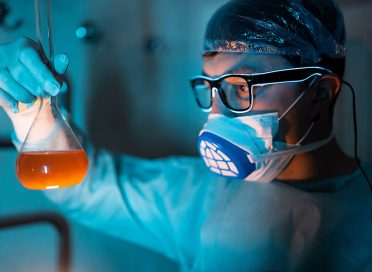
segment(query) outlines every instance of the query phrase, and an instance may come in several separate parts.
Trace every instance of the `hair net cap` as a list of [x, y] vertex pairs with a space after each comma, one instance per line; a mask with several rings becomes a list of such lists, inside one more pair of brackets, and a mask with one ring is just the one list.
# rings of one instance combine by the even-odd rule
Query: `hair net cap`
[[333, 0], [237, 0], [233, 0], [221, 7], [212, 17], [207, 27], [204, 43], [204, 53], [219, 52], [269, 53], [301, 57], [301, 64], [317, 63], [321, 61], [323, 56], [334, 58], [344, 58], [346, 54], [345, 43], [345, 27], [342, 12]]

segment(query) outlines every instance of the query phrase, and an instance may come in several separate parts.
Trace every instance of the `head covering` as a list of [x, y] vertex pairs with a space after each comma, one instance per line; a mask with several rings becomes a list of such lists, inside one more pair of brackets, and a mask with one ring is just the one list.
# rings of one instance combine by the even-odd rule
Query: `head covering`
[[204, 53], [218, 52], [265, 53], [278, 54], [299, 57], [301, 64], [312, 64], [321, 62], [323, 58], [345, 58], [346, 50], [344, 46], [346, 37], [344, 21], [341, 10], [333, 0], [232, 0], [217, 10], [208, 23], [204, 41]]

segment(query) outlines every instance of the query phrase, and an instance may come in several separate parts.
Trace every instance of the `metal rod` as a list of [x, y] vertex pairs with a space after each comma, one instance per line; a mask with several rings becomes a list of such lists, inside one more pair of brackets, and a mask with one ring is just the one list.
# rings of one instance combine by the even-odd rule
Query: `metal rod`
[[[43, 51], [48, 62], [53, 61], [54, 53], [53, 39], [52, 30], [52, 23], [51, 4], [51, 0], [34, 0], [35, 12], [35, 27], [37, 40], [40, 47]], [[41, 6], [40, 1], [43, 1]], [[44, 34], [47, 37], [43, 37]], [[47, 44], [43, 44], [44, 41]], [[48, 50], [48, 53], [45, 51]], [[53, 65], [50, 66], [53, 67]]]

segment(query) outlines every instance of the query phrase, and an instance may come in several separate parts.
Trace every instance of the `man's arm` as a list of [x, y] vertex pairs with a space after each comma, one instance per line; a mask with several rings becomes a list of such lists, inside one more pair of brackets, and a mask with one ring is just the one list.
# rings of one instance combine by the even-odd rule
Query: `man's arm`
[[[173, 158], [157, 160], [148, 160], [122, 155], [114, 155], [105, 150], [95, 148], [85, 139], [83, 146], [87, 153], [89, 161], [89, 168], [85, 179], [78, 185], [64, 189], [45, 191], [46, 195], [63, 210], [70, 217], [87, 226], [146, 247], [161, 253], [170, 258], [182, 263], [190, 263], [192, 256], [199, 244], [200, 231], [209, 206], [216, 198], [209, 193], [216, 188], [214, 183], [210, 182], [212, 176], [196, 158]], [[35, 57], [37, 52], [32, 43], [24, 42], [6, 47], [10, 53], [4, 57], [6, 60], [13, 59], [17, 69], [25, 69], [28, 74], [35, 75], [30, 78], [13, 78], [23, 89], [8, 88], [7, 96], [0, 97], [0, 105], [4, 107], [14, 125], [13, 141], [15, 145], [19, 149], [26, 136], [38, 109], [37, 103], [29, 109], [19, 112], [14, 103], [22, 102], [27, 103], [27, 99], [22, 97], [21, 93], [28, 91], [27, 95], [41, 97], [36, 93], [31, 93], [26, 82], [37, 82], [38, 86], [37, 90], [49, 90], [50, 85], [44, 82], [55, 80], [53, 75], [45, 71], [45, 64], [35, 61], [28, 63], [29, 67], [18, 64], [20, 51], [25, 59]], [[57, 71], [63, 72], [67, 66], [60, 63]], [[4, 69], [11, 69], [7, 63]], [[54, 125], [45, 122], [46, 127]], [[0, 83], [7, 83], [0, 78]], [[5, 48], [0, 46], [0, 51]], [[33, 78], [38, 76], [38, 81]]]

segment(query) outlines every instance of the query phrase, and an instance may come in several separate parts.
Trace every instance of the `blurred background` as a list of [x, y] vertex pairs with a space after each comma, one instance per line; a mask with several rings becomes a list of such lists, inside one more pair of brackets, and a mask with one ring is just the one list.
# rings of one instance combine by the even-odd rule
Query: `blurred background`
[[[212, 13], [227, 0], [180, 1], [162, 0], [67, 0], [53, 2], [53, 22], [55, 51], [66, 53], [72, 60], [67, 75], [69, 90], [60, 100], [70, 111], [72, 120], [77, 127], [87, 134], [95, 145], [119, 153], [126, 153], [151, 158], [173, 155], [196, 155], [195, 141], [206, 116], [199, 110], [193, 98], [188, 79], [201, 71], [201, 54], [203, 33], [207, 22]], [[372, 95], [369, 81], [372, 69], [372, 27], [369, 18], [372, 13], [372, 0], [339, 0], [344, 13], [348, 34], [347, 48], [348, 52], [346, 79], [355, 87], [357, 96], [357, 111], [359, 130], [359, 155], [364, 160], [372, 164], [372, 132], [369, 128], [370, 123]], [[90, 230], [71, 222], [73, 235], [73, 271], [155, 271], [177, 271], [177, 265], [153, 252]], [[56, 261], [56, 235], [49, 226], [33, 227], [0, 232], [0, 271], [53, 271]], [[43, 210], [57, 210], [40, 192], [28, 191], [21, 186], [15, 176], [15, 159], [17, 154], [10, 142], [11, 124], [0, 108], [0, 217], [12, 214]], [[6, 43], [22, 36], [35, 37], [33, 1], [27, 0], [0, 1], [0, 43]], [[344, 87], [337, 105], [335, 117], [335, 129], [336, 135], [344, 150], [349, 154], [353, 153], [353, 134], [351, 93]]]

